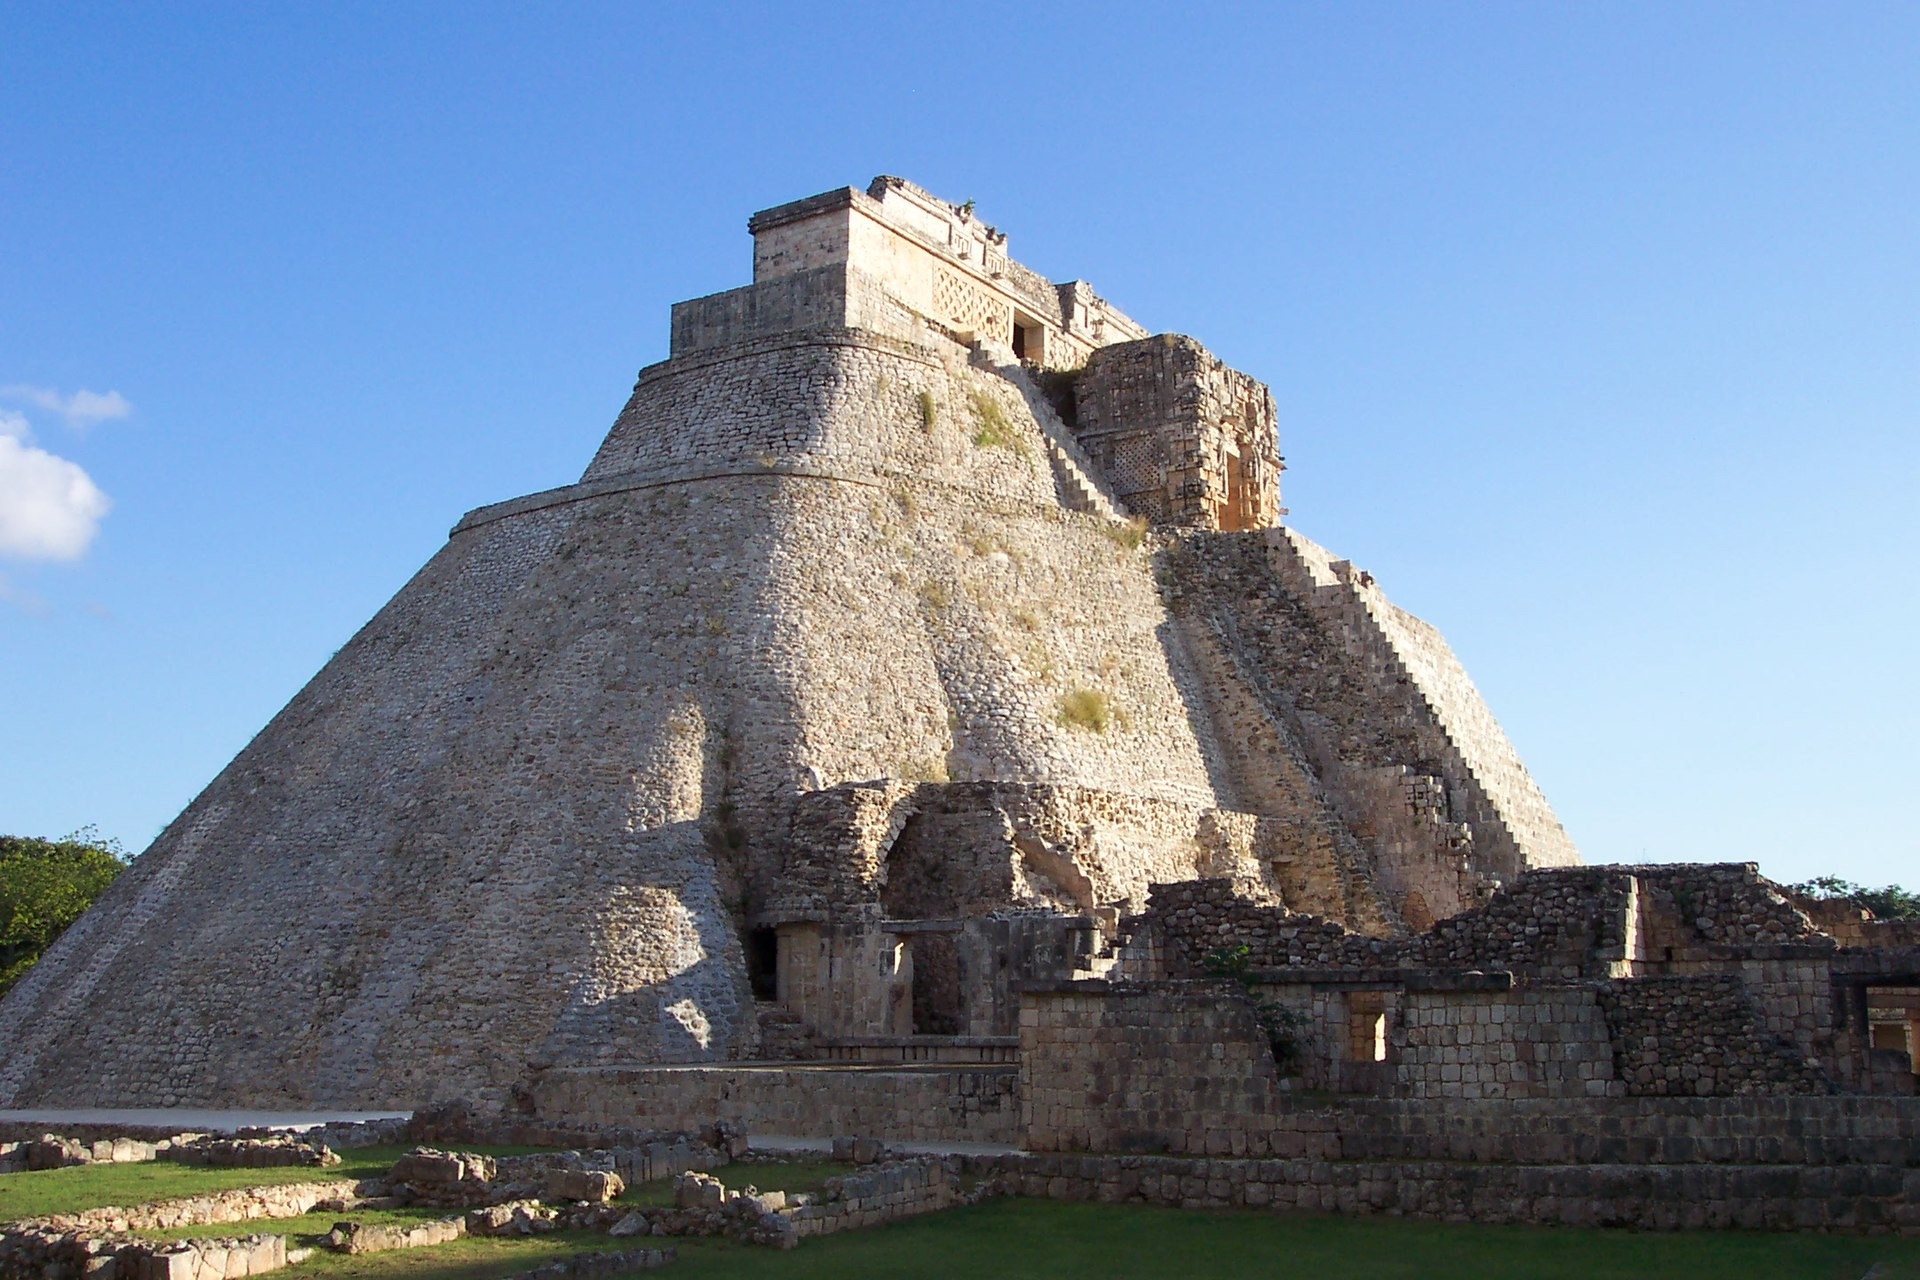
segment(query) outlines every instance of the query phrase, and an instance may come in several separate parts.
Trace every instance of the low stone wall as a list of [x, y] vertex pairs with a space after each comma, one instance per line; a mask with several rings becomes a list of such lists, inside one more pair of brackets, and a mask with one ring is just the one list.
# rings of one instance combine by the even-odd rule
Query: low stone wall
[[35, 1171], [98, 1163], [139, 1163], [152, 1161], [168, 1151], [173, 1144], [164, 1138], [157, 1143], [121, 1136], [88, 1140], [43, 1132], [34, 1137], [17, 1141], [0, 1141], [0, 1173]]
[[[196, 1131], [184, 1131], [175, 1126], [146, 1126], [106, 1122], [84, 1123], [59, 1122], [59, 1131], [62, 1136], [91, 1146], [102, 1141], [129, 1140], [157, 1144], [192, 1140], [206, 1135]], [[53, 1131], [53, 1122], [46, 1120], [0, 1120], [0, 1142], [34, 1141]]]
[[780, 1216], [797, 1239], [871, 1226], [953, 1207], [965, 1201], [957, 1161], [930, 1157], [879, 1164], [857, 1173], [828, 1179], [812, 1202], [781, 1211]]
[[168, 1242], [153, 1242], [26, 1231], [10, 1231], [0, 1236], [0, 1280], [53, 1280], [84, 1276], [88, 1280], [238, 1280], [282, 1269], [290, 1262], [285, 1235], [256, 1235], [235, 1239], [203, 1239]]
[[69, 1233], [86, 1230], [109, 1232], [155, 1230], [299, 1216], [330, 1204], [344, 1209], [361, 1198], [362, 1184], [343, 1179], [235, 1189], [199, 1196], [166, 1200], [136, 1207], [105, 1207], [69, 1214], [52, 1215], [29, 1224]]
[[159, 1157], [184, 1164], [214, 1167], [324, 1167], [339, 1164], [339, 1157], [325, 1144], [288, 1134], [277, 1134], [264, 1138], [222, 1138], [208, 1137], [188, 1142], [177, 1142], [159, 1151]]
[[1817, 1067], [1807, 1062], [1784, 1037], [1768, 1034], [1762, 1027], [1742, 979], [1728, 974], [1612, 981], [1599, 989], [1598, 998], [1614, 1048], [1615, 1066], [1626, 1093], [1637, 1096], [1809, 1093], [1830, 1092], [1829, 1082]]
[[957, 1159], [928, 1156], [878, 1162], [851, 1174], [827, 1179], [818, 1192], [796, 1193], [735, 1190], [700, 1174], [690, 1174], [676, 1182], [673, 1210], [644, 1210], [633, 1215], [657, 1234], [692, 1236], [726, 1234], [749, 1243], [793, 1248], [802, 1238], [867, 1227], [969, 1203], [997, 1190], [998, 1184], [984, 1184], [972, 1195], [963, 1188]]
[[1717, 1098], [1629, 1098], [1598, 1100], [1406, 1100], [1360, 1099], [1315, 1107], [1303, 1106], [1288, 1117], [1290, 1134], [1274, 1138], [1275, 1153], [1353, 1160], [1387, 1159], [1532, 1164], [1620, 1164], [1883, 1165], [1920, 1170], [1920, 1099], [1884, 1097], [1800, 1096]]
[[322, 1241], [331, 1250], [350, 1255], [358, 1255], [402, 1249], [435, 1247], [465, 1237], [469, 1228], [464, 1217], [449, 1217], [410, 1227], [343, 1222], [337, 1224]]
[[1285, 1101], [1271, 1053], [1248, 1000], [1219, 983], [1174, 983], [1117, 992], [1086, 983], [1027, 995], [1021, 1013], [1022, 1146], [1038, 1151], [1170, 1150], [1222, 1154], [1249, 1154], [1249, 1140], [1280, 1123]]
[[784, 1064], [751, 1066], [645, 1066], [554, 1069], [544, 1074], [533, 1090], [538, 1115], [591, 1125], [642, 1122], [665, 1128], [697, 1130], [722, 1122], [750, 1132], [818, 1136], [858, 1133], [896, 1140], [958, 1140], [1018, 1146], [1021, 1140], [1017, 1069], [993, 1066], [914, 1067], [805, 1066]]
[[221, 1138], [200, 1134], [182, 1134], [152, 1142], [120, 1134], [87, 1139], [44, 1132], [32, 1140], [0, 1142], [0, 1173], [43, 1170], [101, 1163], [143, 1163], [161, 1159], [186, 1164], [221, 1167], [329, 1166], [340, 1161], [326, 1145], [283, 1133], [261, 1138]]
[[1015, 1194], [1056, 1199], [1143, 1203], [1194, 1209], [1239, 1208], [1398, 1215], [1479, 1222], [1679, 1229], [1740, 1228], [1777, 1230], [1920, 1231], [1920, 1174], [1891, 1165], [1517, 1165], [1297, 1159], [1187, 1159], [1179, 1157], [1038, 1155], [968, 1160], [968, 1168], [998, 1177]]
[[[1256, 1129], [1237, 1128], [1233, 1116], [1213, 1115], [1211, 1129], [1168, 1131], [1164, 1150], [1188, 1155], [1231, 1154], [1327, 1160], [1414, 1160], [1530, 1164], [1621, 1164], [1886, 1165], [1920, 1170], [1920, 1097], [1799, 1096], [1795, 1097], [1562, 1099], [1527, 1100], [1395, 1099], [1286, 1100]], [[1038, 1153], [1088, 1149], [1058, 1145], [1058, 1133], [1037, 1127], [1027, 1147]]]
[[1608, 1097], [1628, 1091], [1617, 1078], [1608, 1027], [1593, 991], [1584, 988], [1529, 987], [1500, 992], [1409, 992], [1400, 1004], [1387, 1077], [1395, 1091], [1418, 1098]]
[[[1326, 1159], [1451, 1160], [1540, 1164], [1871, 1163], [1920, 1168], [1920, 1100], [1909, 1097], [1846, 1095], [1742, 1095], [1728, 1098], [1588, 1096], [1578, 1088], [1524, 1098], [1452, 1094], [1410, 1098], [1352, 1097], [1309, 1101], [1282, 1089], [1249, 1000], [1222, 985], [1190, 983], [1107, 989], [1087, 984], [1031, 993], [1023, 1011], [1022, 1058], [1026, 1149], [1038, 1152], [1097, 1151]], [[1530, 1007], [1501, 1002], [1480, 1009], [1487, 1019], [1433, 1027], [1434, 1072], [1463, 1069], [1446, 1054], [1482, 1063], [1495, 1031], [1494, 1008], [1509, 1017]], [[1537, 1040], [1501, 1032], [1503, 1043], [1548, 1057], [1560, 1052], [1549, 1036]], [[1590, 1049], [1605, 1043], [1592, 1034], [1573, 1044], [1566, 1063], [1592, 1065]], [[1545, 1006], [1538, 1027], [1557, 1028], [1560, 1012]]]

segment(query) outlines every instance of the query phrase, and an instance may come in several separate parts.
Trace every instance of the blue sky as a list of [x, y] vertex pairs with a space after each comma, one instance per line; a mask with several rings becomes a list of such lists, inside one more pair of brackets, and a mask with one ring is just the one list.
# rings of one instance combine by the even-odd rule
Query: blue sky
[[665, 356], [668, 305], [749, 279], [749, 211], [888, 171], [979, 207], [1025, 263], [1057, 279], [1083, 277], [1152, 329], [1189, 332], [1275, 390], [1292, 524], [1373, 572], [1396, 600], [1443, 628], [1590, 861], [1757, 859], [1770, 874], [1919, 882], [1911, 743], [1920, 724], [1913, 494], [1920, 477], [1920, 7], [1909, 4], [698, 6], [0, 4], [0, 831], [58, 835], [86, 823], [142, 848], [436, 547], [466, 508], [576, 479], [643, 366]]

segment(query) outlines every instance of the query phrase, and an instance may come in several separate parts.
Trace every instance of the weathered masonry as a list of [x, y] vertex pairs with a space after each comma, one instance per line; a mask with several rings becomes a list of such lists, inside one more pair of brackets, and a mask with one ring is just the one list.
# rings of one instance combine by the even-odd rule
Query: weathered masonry
[[[646, 368], [578, 483], [468, 512], [443, 547], [174, 822], [0, 1007], [0, 1103], [406, 1106], [450, 1098], [595, 1107], [671, 1075], [692, 1100], [738, 1063], [772, 1099], [797, 1081], [872, 1121], [865, 1071], [924, 1070], [914, 1107], [953, 1084], [956, 1113], [1015, 1132], [1030, 1021], [1062, 984], [1189, 982], [1161, 925], [1168, 893], [1206, 893], [1400, 954], [1578, 855], [1442, 637], [1389, 602], [1370, 576], [1283, 525], [1273, 397], [1188, 337], [1150, 334], [1080, 281], [1057, 284], [1020, 265], [974, 211], [887, 177], [754, 214], [752, 283], [674, 307], [667, 358]], [[1383, 1045], [1389, 1067], [1313, 1062], [1314, 1076], [1398, 1092], [1421, 1060], [1411, 1012], [1466, 967], [1407, 960], [1432, 979], [1318, 979], [1282, 993], [1358, 1057]], [[1899, 974], [1840, 969], [1884, 1024]], [[1486, 1001], [1490, 970], [1458, 989]]]

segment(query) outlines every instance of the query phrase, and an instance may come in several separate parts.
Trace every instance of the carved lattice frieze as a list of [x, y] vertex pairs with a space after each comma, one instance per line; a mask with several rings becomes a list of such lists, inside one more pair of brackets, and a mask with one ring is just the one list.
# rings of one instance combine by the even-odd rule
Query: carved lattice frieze
[[957, 329], [1004, 338], [1010, 333], [1011, 315], [1008, 305], [957, 273], [936, 267], [933, 284], [933, 307], [937, 318]]

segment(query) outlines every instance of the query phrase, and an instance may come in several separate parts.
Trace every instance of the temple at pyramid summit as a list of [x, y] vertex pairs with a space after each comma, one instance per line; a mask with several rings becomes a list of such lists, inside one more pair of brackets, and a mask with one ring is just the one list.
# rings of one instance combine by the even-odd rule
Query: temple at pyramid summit
[[[1022, 266], [974, 210], [885, 176], [754, 214], [752, 283], [674, 306], [668, 359], [646, 368], [578, 483], [468, 511], [443, 546], [210, 784], [0, 1004], [0, 1106], [391, 1107], [459, 1100], [513, 1112], [671, 1127], [729, 1118], [766, 1129], [1206, 1153], [1209, 1095], [1179, 1093], [1222, 1067], [1182, 1056], [1225, 1045], [1260, 1116], [1301, 1088], [1370, 1098], [1560, 1099], [1913, 1092], [1920, 935], [1795, 899], [1745, 865], [1588, 868], [1467, 675], [1436, 630], [1391, 604], [1372, 576], [1283, 523], [1279, 429], [1268, 388], [1183, 335], [1152, 334], [1081, 281], [1055, 283]], [[1168, 1073], [1153, 1108], [1107, 1077], [1118, 1061]], [[1223, 972], [1265, 992], [1239, 1012], [1219, 1004]]]

